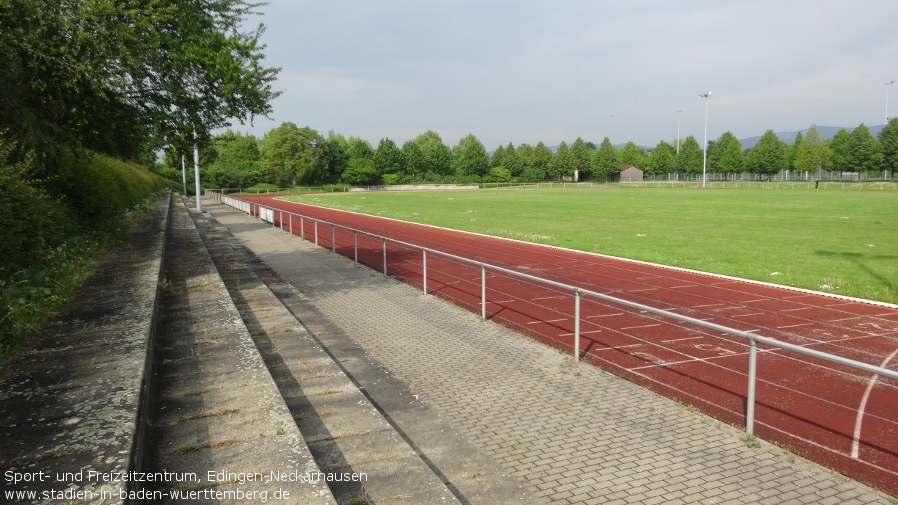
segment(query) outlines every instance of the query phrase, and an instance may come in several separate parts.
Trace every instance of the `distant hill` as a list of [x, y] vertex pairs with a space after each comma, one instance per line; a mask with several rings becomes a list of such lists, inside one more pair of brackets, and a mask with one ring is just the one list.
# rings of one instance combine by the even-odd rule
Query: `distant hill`
[[[818, 132], [823, 139], [830, 140], [834, 137], [837, 132], [842, 130], [853, 131], [856, 127], [817, 126]], [[788, 145], [794, 143], [798, 131], [790, 131], [788, 132], [777, 132], [776, 134], [779, 139]], [[740, 139], [743, 150], [751, 148], [760, 140], [761, 135], [752, 137]], [[876, 138], [884, 125], [873, 125], [868, 127], [872, 135]], [[803, 137], [807, 135], [809, 128], [800, 131]]]

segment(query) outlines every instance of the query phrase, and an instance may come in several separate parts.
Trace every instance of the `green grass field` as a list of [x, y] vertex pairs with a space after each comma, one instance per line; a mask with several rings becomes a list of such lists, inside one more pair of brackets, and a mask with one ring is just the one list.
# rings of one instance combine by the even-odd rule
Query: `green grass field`
[[348, 193], [289, 196], [290, 200], [370, 214], [628, 258], [898, 304], [898, 194], [891, 192], [866, 192], [786, 190], [629, 189], [599, 188], [595, 189], [524, 189]]

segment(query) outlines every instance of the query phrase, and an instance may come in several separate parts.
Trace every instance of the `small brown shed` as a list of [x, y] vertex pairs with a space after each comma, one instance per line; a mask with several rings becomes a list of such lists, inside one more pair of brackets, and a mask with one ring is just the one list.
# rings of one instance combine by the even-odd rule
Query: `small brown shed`
[[607, 174], [606, 179], [607, 182], [643, 182], [643, 170], [633, 165], [620, 165], [618, 172], [611, 173]]

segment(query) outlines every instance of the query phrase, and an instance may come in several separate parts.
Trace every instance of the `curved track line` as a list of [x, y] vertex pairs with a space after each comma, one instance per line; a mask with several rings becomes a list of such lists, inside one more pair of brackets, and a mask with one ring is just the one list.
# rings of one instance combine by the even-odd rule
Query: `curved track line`
[[[865, 391], [858, 409], [853, 437], [851, 457], [858, 460], [859, 454], [860, 435], [866, 406], [869, 396], [879, 377], [879, 374], [874, 374], [870, 380]], [[884, 360], [880, 367], [885, 368], [888, 363], [898, 354], [898, 348]]]

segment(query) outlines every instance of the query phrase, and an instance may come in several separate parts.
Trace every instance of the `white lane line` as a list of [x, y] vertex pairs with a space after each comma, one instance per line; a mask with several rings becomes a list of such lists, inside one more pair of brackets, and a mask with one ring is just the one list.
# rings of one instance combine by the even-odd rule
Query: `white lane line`
[[566, 318], [562, 318], [560, 319], [550, 320], [546, 320], [532, 321], [527, 323], [528, 325], [530, 324], [551, 323], [565, 321], [568, 319]]
[[716, 304], [697, 305], [692, 307], [695, 308], [705, 308], [709, 307], [722, 306], [727, 305], [723, 303], [714, 303]]
[[606, 351], [613, 350], [617, 350], [627, 348], [644, 346], [646, 344], [639, 343], [637, 344], [633, 344], [620, 346], [608, 347], [600, 349], [595, 350], [594, 352]]
[[586, 319], [594, 318], [607, 317], [620, 316], [625, 314], [623, 313], [615, 313], [611, 314], [602, 314], [598, 315], [586, 316]]
[[[593, 333], [599, 333], [603, 331], [601, 330], [593, 330], [589, 331], [581, 331], [580, 334], [581, 336]], [[563, 337], [572, 336], [575, 334], [573, 333], [564, 333], [559, 335], [559, 337]]]
[[[851, 457], [855, 459], [859, 458], [859, 443], [862, 424], [866, 406], [869, 396], [879, 377], [879, 374], [873, 374], [863, 395], [858, 409], [855, 426], [853, 438]], [[886, 358], [880, 366], [881, 368], [885, 368], [890, 361], [898, 354], [898, 348]]]
[[740, 302], [736, 302], [742, 304], [759, 302], [763, 301], [767, 301], [771, 300], [767, 298], [764, 298], [760, 299], [754, 299]]
[[760, 312], [757, 313], [743, 314], [739, 314], [731, 316], [729, 316], [735, 318], [742, 317], [749, 317], [751, 316], [762, 315], [766, 313]]
[[641, 292], [658, 290], [660, 288], [643, 288], [645, 289], [640, 289], [628, 290], [627, 293], [632, 293]]
[[661, 326], [661, 324], [650, 324], [648, 325], [636, 326], [620, 328], [620, 331], [628, 330], [633, 329], [637, 329], [644, 328]]
[[673, 286], [668, 289], [678, 289], [685, 288], [698, 287], [702, 285], [696, 284], [688, 284], [690, 285], [685, 285]]
[[671, 343], [685, 341], [706, 338], [701, 336], [696, 336], [698, 337], [690, 337], [678, 339], [668, 340], [662, 341], [662, 343]]
[[539, 300], [558, 299], [564, 299], [571, 298], [568, 296], [549, 296], [547, 297], [539, 297], [531, 299], [533, 300]]
[[777, 329], [784, 329], [797, 327], [810, 325], [817, 324], [812, 322], [808, 322], [806, 323], [794, 324], [792, 325], [778, 326]]
[[798, 311], [809, 310], [812, 308], [810, 307], [799, 307], [801, 308], [785, 309], [781, 310], [781, 312], [789, 312]]

